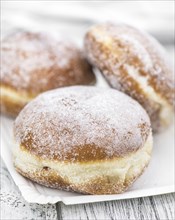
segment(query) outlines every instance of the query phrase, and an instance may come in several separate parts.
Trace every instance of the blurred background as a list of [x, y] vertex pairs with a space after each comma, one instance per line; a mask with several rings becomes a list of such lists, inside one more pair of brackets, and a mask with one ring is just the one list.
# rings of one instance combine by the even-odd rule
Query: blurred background
[[174, 60], [174, 16], [175, 0], [155, 0], [121, 1], [48, 1], [20, 1], [10, 0], [12, 1], [2, 0], [1, 3], [1, 38], [10, 33], [17, 30], [22, 30], [45, 31], [62, 36], [65, 38], [71, 39], [81, 44], [84, 34], [88, 28], [90, 26], [96, 23], [107, 21], [124, 22], [145, 30], [155, 36], [166, 48], [170, 55], [170, 59]]

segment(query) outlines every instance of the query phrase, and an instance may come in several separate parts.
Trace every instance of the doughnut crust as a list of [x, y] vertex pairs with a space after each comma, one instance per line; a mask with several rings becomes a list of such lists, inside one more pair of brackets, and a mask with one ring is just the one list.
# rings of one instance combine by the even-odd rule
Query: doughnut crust
[[167, 60], [165, 52], [159, 43], [154, 38], [143, 32], [128, 25], [107, 23], [107, 24], [96, 25], [87, 32], [84, 42], [86, 55], [90, 63], [99, 69], [103, 74], [110, 86], [127, 94], [138, 101], [146, 110], [150, 117], [153, 131], [158, 132], [168, 125], [169, 125], [172, 120], [173, 114], [174, 97], [175, 93], [173, 77], [173, 72], [168, 60]]
[[72, 43], [57, 39], [44, 33], [19, 32], [6, 37], [1, 44], [1, 74], [0, 78], [1, 98], [1, 112], [14, 116], [16, 116], [23, 107], [27, 103], [39, 94], [45, 91], [65, 86], [76, 85], [85, 85], [95, 83], [95, 78], [91, 67], [85, 59], [83, 53]]
[[152, 146], [152, 135], [149, 118], [144, 109], [135, 101], [124, 94], [112, 89], [106, 89], [94, 87], [78, 86], [64, 88], [58, 89], [41, 94], [27, 105], [23, 109], [15, 120], [14, 129], [14, 134], [16, 146], [14, 150], [14, 165], [17, 171], [26, 177], [36, 182], [46, 186], [61, 189], [75, 191], [87, 194], [112, 194], [124, 192], [142, 173], [150, 161]]

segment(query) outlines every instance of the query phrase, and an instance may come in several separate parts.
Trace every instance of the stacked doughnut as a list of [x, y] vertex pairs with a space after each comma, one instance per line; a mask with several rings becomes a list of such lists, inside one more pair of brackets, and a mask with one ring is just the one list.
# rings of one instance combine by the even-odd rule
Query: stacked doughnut
[[[112, 24], [111, 23], [93, 26], [86, 34], [84, 43], [86, 60], [84, 56], [74, 45], [56, 40], [45, 34], [24, 32], [10, 36], [3, 41], [2, 45], [1, 108], [2, 112], [17, 116], [14, 125], [15, 148], [14, 153], [14, 165], [17, 171], [24, 176], [40, 184], [49, 187], [88, 194], [113, 194], [125, 192], [143, 172], [149, 163], [153, 144], [152, 135], [152, 129], [157, 132], [168, 125], [173, 117], [174, 89], [173, 81], [171, 77], [172, 72], [162, 48], [156, 40], [141, 31], [129, 26], [121, 24]], [[89, 63], [100, 70], [109, 84], [113, 88], [101, 88], [89, 86], [82, 86], [95, 82], [95, 77]]]
[[90, 84], [95, 81], [95, 77], [90, 66], [85, 59], [81, 51], [74, 45], [70, 42], [59, 40], [45, 33], [19, 32], [6, 37], [1, 44], [1, 77], [0, 79], [1, 83], [0, 87], [1, 91], [1, 112], [14, 116], [16, 116], [26, 104], [39, 94], [45, 91], [65, 86]]
[[84, 43], [85, 45], [85, 50], [87, 57], [91, 64], [98, 68], [103, 74], [110, 86], [127, 94], [138, 101], [146, 110], [150, 117], [152, 125], [153, 131], [157, 132], [168, 126], [172, 120], [173, 116], [173, 109], [175, 98], [175, 93], [173, 76], [173, 72], [171, 66], [164, 50], [160, 44], [152, 37], [142, 31], [127, 25], [107, 23], [107, 24], [96, 25], [87, 32]]

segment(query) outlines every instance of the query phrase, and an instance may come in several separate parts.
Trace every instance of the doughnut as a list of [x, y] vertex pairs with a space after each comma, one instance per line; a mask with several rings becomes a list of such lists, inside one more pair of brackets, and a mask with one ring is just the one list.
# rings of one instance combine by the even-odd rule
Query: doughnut
[[42, 93], [24, 107], [17, 117], [14, 124], [14, 138], [15, 142], [14, 153], [14, 165], [17, 171], [25, 177], [45, 186], [70, 191], [74, 191], [86, 194], [115, 194], [125, 192], [143, 172], [150, 161], [152, 148], [152, 133], [149, 116], [139, 103], [128, 96], [114, 89], [88, 86], [71, 86]]
[[95, 82], [95, 78], [91, 67], [85, 59], [82, 51], [81, 51], [71, 42], [65, 41], [41, 32], [17, 32], [8, 36], [2, 41], [1, 48], [1, 58], [2, 60], [0, 81], [1, 97], [1, 112], [15, 117], [23, 107], [36, 96], [42, 92], [60, 87], [74, 85], [87, 85]]
[[127, 94], [140, 103], [146, 110], [151, 120], [152, 127], [154, 132], [160, 132], [168, 126], [172, 120], [174, 111], [173, 112], [175, 90], [174, 87], [172, 66], [171, 66], [164, 50], [160, 44], [151, 36], [146, 33], [128, 25], [122, 24], [105, 23], [93, 26], [86, 34], [84, 40], [85, 53], [89, 62], [97, 68], [103, 75], [110, 86]]

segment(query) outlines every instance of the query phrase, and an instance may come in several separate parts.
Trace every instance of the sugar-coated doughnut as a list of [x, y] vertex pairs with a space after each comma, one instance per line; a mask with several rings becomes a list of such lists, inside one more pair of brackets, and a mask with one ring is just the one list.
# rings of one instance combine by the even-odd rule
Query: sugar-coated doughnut
[[14, 151], [14, 165], [17, 171], [26, 177], [36, 182], [49, 187], [79, 192], [87, 194], [112, 194], [124, 192], [142, 173], [147, 166], [150, 160], [152, 147], [152, 132], [149, 118], [145, 110], [134, 100], [125, 94], [113, 89], [102, 88], [83, 86], [74, 86], [72, 87], [62, 88], [46, 92], [40, 95], [26, 105], [15, 120], [14, 129], [14, 133], [16, 148]]
[[37, 33], [29, 32], [17, 32], [5, 38], [1, 44], [1, 75], [0, 79], [1, 83], [0, 87], [1, 89], [1, 112], [16, 116], [23, 107], [27, 103], [41, 92], [65, 86], [90, 84], [95, 82], [95, 77], [90, 66], [85, 59], [82, 53], [75, 45], [70, 42], [58, 39], [45, 33], [35, 32]]
[[87, 32], [84, 42], [86, 55], [89, 61], [101, 71], [111, 87], [122, 91], [138, 101], [146, 110], [150, 117], [153, 129], [153, 131], [157, 132], [169, 125], [172, 120], [173, 114], [174, 96], [175, 94], [173, 76], [173, 72], [171, 66], [164, 50], [160, 44], [152, 37], [140, 30], [124, 24], [117, 24], [108, 23], [104, 24], [100, 24], [93, 27]]

